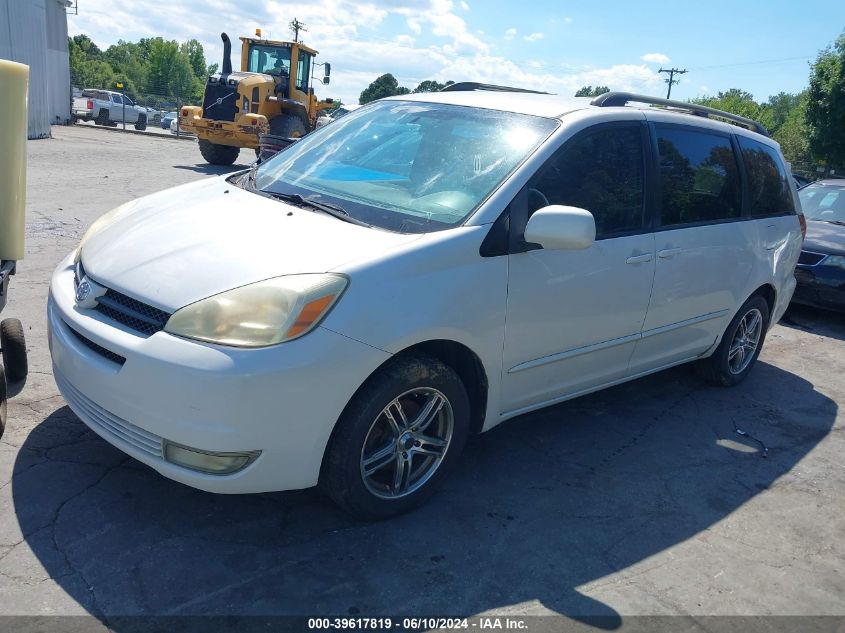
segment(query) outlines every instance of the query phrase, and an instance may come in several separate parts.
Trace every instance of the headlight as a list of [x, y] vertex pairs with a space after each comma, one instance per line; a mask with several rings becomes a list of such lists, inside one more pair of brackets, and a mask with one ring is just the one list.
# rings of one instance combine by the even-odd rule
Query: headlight
[[264, 347], [295, 339], [309, 332], [325, 317], [340, 297], [348, 284], [347, 277], [333, 274], [301, 274], [275, 278], [227, 291], [184, 307], [173, 314], [165, 325], [165, 331], [171, 334], [197, 340], [238, 347]]
[[74, 264], [78, 263], [81, 257], [82, 250], [86, 242], [97, 233], [119, 217], [124, 215], [135, 207], [137, 201], [134, 200], [119, 206], [103, 215], [93, 222], [81, 239], [76, 251], [74, 258]]
[[820, 263], [824, 266], [834, 267], [845, 270], [845, 256], [841, 256], [829, 255]]

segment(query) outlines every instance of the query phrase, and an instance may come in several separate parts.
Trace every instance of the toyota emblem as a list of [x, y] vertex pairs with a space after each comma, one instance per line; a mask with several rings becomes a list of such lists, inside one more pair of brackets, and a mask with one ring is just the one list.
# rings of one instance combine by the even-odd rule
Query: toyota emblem
[[91, 295], [92, 289], [90, 283], [86, 280], [82, 280], [79, 284], [76, 289], [75, 296], [77, 303], [81, 303], [85, 301]]

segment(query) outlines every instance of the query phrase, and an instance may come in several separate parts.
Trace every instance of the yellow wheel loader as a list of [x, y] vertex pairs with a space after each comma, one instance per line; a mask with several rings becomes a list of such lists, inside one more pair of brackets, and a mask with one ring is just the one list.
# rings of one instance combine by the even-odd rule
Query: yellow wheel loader
[[[221, 71], [207, 78], [202, 106], [184, 106], [180, 112], [180, 124], [184, 130], [196, 134], [202, 156], [209, 163], [220, 165], [232, 165], [238, 157], [241, 148], [259, 150], [259, 135], [270, 134], [287, 138], [298, 138], [313, 130], [320, 112], [332, 107], [333, 99], [318, 100], [311, 85], [314, 62], [317, 51], [298, 42], [276, 41], [261, 39], [261, 32], [257, 29], [255, 38], [241, 37], [241, 72], [233, 72], [231, 60], [231, 43], [226, 33], [221, 34], [224, 47], [224, 57]], [[322, 83], [329, 84], [330, 64], [326, 63]]]

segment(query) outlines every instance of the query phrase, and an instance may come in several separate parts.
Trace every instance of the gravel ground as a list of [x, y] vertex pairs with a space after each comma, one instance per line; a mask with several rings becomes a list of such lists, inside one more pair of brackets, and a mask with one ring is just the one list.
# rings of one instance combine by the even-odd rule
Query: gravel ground
[[[313, 491], [245, 496], [214, 496], [170, 481], [124, 455], [87, 430], [64, 403], [53, 382], [46, 337], [46, 297], [51, 271], [97, 216], [123, 202], [146, 193], [226, 171], [203, 165], [195, 143], [77, 127], [53, 128], [54, 138], [29, 143], [27, 255], [13, 281], [5, 316], [18, 316], [25, 324], [31, 369], [27, 384], [14, 386], [7, 431], [0, 445], [0, 615], [92, 614], [114, 628], [117, 616], [142, 614], [465, 615], [484, 613], [622, 617], [655, 614], [732, 615], [845, 615], [845, 433], [839, 402], [845, 401], [845, 319], [840, 315], [795, 308], [770, 333], [758, 365], [745, 383], [731, 391], [703, 385], [688, 368], [678, 368], [513, 420], [471, 441], [454, 479], [424, 510], [383, 523], [356, 524]], [[758, 444], [735, 433], [737, 426], [769, 447], [765, 459]]]

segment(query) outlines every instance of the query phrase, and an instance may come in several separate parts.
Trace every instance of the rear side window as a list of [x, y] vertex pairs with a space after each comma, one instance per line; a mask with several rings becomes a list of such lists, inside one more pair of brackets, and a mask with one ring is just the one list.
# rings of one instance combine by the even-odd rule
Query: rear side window
[[584, 133], [571, 140], [541, 169], [540, 174], [528, 187], [529, 213], [547, 205], [567, 205], [589, 210], [595, 218], [597, 238], [638, 231], [643, 228], [644, 163], [641, 130], [639, 124], [630, 126], [608, 126]]
[[662, 226], [673, 226], [727, 220], [741, 217], [741, 192], [737, 161], [729, 137], [703, 131], [665, 126], [656, 126], [659, 160], [659, 172]]
[[753, 140], [739, 136], [738, 138], [748, 179], [751, 215], [755, 217], [763, 217], [790, 214], [795, 212], [790, 179], [777, 153], [773, 148]]

